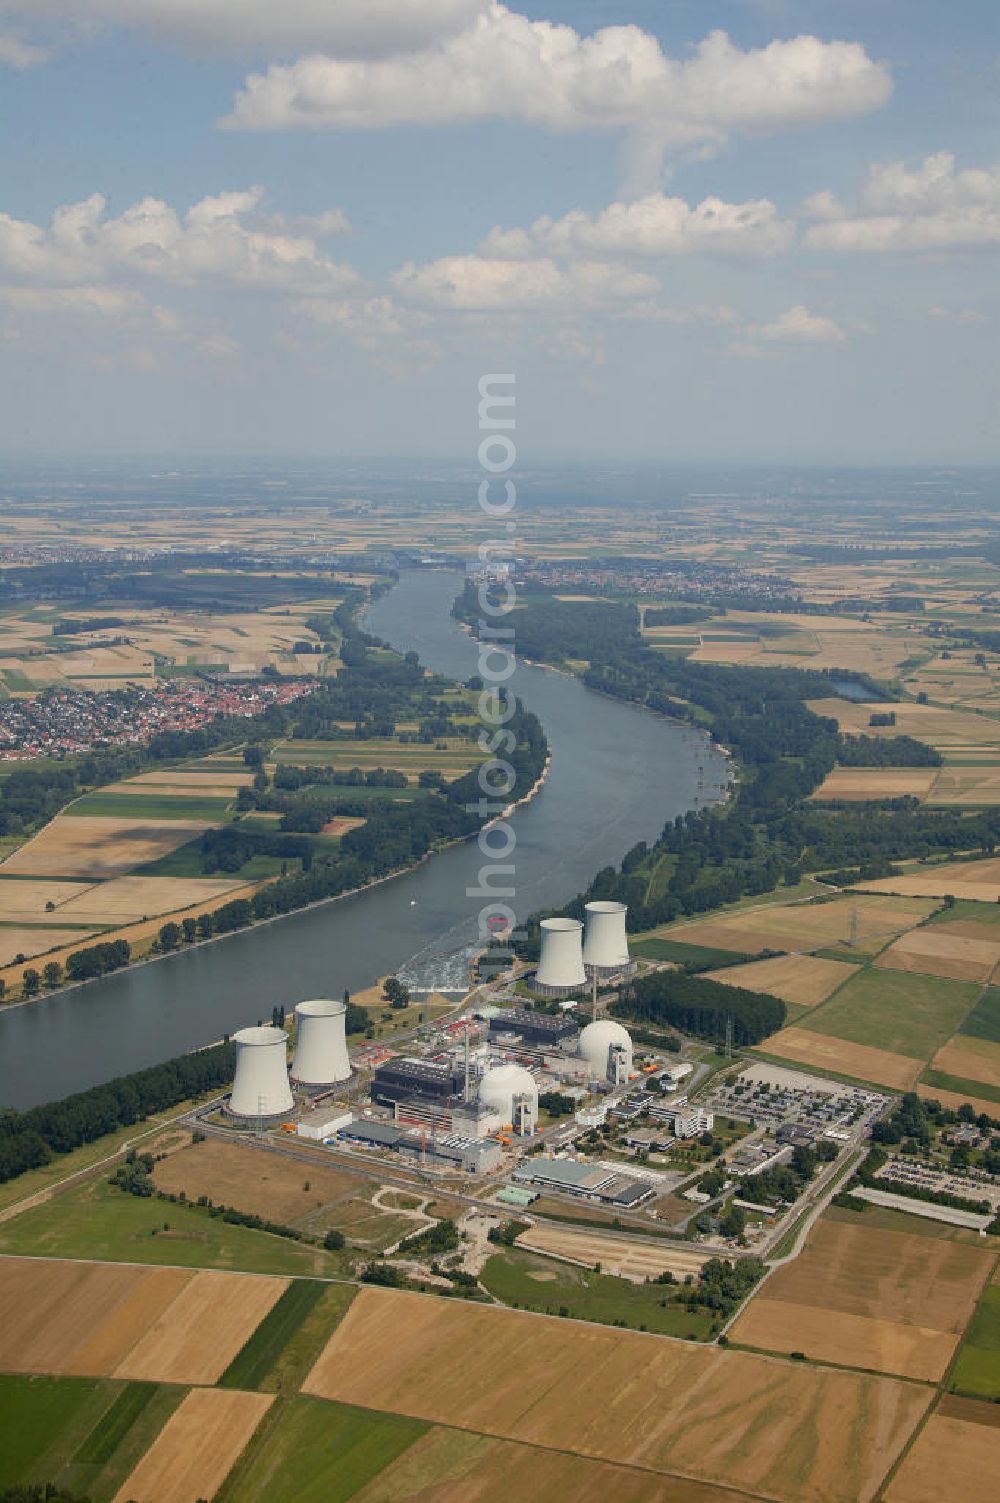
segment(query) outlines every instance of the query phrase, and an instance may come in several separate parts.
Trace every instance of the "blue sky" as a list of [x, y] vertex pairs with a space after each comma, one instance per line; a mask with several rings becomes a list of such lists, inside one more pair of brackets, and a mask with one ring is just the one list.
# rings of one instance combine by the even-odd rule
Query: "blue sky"
[[1000, 35], [994, 3], [917, 0], [677, 0], [509, 5], [477, 0], [0, 0], [0, 380], [0, 443], [8, 453], [410, 455], [463, 457], [475, 452], [475, 382], [484, 370], [517, 372], [519, 448], [526, 462], [695, 460], [949, 464], [1000, 460], [996, 350], [1000, 232]]

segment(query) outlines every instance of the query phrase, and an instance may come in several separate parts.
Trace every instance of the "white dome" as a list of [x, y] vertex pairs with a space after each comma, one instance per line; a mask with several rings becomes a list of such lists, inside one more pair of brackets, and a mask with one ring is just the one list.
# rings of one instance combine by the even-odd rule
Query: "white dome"
[[625, 1054], [627, 1072], [631, 1072], [633, 1059], [632, 1040], [627, 1030], [619, 1023], [610, 1019], [600, 1019], [587, 1025], [579, 1036], [579, 1053], [594, 1070], [598, 1078], [604, 1078], [608, 1073], [609, 1051], [613, 1046], [620, 1046]]
[[538, 1088], [534, 1079], [528, 1070], [515, 1064], [503, 1064], [490, 1069], [481, 1079], [478, 1091], [478, 1098], [481, 1105], [490, 1107], [501, 1113], [505, 1121], [511, 1120], [514, 1096], [525, 1095], [531, 1097], [537, 1107]]

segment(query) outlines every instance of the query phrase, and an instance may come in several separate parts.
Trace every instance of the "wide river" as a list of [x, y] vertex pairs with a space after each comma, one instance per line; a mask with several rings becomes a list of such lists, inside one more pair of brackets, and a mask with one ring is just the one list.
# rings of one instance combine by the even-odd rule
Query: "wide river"
[[[417, 989], [465, 990], [468, 947], [477, 934], [476, 917], [484, 899], [466, 897], [484, 862], [475, 840], [449, 847], [416, 869], [360, 893], [0, 1013], [0, 1103], [24, 1108], [184, 1052], [270, 1015], [273, 1005], [361, 989], [386, 972], [399, 972]], [[542, 719], [553, 757], [543, 790], [513, 815], [516, 896], [509, 901], [520, 919], [544, 906], [561, 904], [582, 890], [600, 867], [616, 862], [640, 839], [654, 840], [667, 820], [722, 791], [726, 761], [699, 732], [588, 690], [568, 674], [522, 664], [511, 683], [520, 697]], [[368, 613], [367, 628], [401, 650], [416, 650], [425, 666], [464, 680], [476, 672], [478, 645], [449, 616], [464, 579], [457, 572], [410, 571]]]

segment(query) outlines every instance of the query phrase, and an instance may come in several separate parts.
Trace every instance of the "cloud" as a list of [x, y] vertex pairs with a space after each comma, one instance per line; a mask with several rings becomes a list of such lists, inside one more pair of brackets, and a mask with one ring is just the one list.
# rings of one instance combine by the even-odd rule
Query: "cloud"
[[116, 217], [106, 217], [107, 202], [101, 194], [56, 209], [48, 228], [0, 214], [0, 269], [31, 281], [78, 283], [125, 275], [148, 276], [183, 285], [217, 282], [264, 289], [327, 292], [342, 290], [353, 282], [357, 274], [320, 253], [313, 236], [289, 233], [253, 219], [263, 196], [260, 188], [205, 197], [189, 208], [183, 218], [165, 201], [147, 196]]
[[800, 304], [788, 309], [771, 322], [762, 324], [752, 324], [747, 327], [747, 333], [756, 339], [768, 342], [818, 343], [844, 342], [846, 334], [832, 318], [810, 312], [806, 306]]
[[44, 48], [24, 42], [19, 36], [0, 32], [0, 62], [18, 71], [23, 71], [44, 61], [48, 54]]
[[549, 257], [518, 261], [478, 255], [455, 255], [420, 266], [410, 262], [393, 275], [392, 282], [400, 296], [418, 305], [463, 312], [505, 312], [616, 307], [638, 298], [654, 297], [660, 288], [655, 277], [608, 263], [582, 260], [562, 267]]
[[810, 249], [867, 252], [934, 252], [975, 249], [1000, 243], [1000, 167], [957, 169], [954, 154], [944, 151], [926, 157], [915, 170], [898, 161], [871, 166], [857, 211], [848, 210], [830, 193], [817, 194], [806, 203], [805, 210], [818, 220], [807, 232], [803, 242]]
[[980, 310], [969, 308], [949, 309], [938, 305], [929, 309], [928, 317], [961, 325], [977, 325], [987, 322], [986, 316]]
[[577, 209], [557, 220], [546, 216], [537, 220], [528, 231], [494, 229], [482, 245], [483, 254], [522, 259], [536, 253], [540, 249], [554, 255], [596, 254], [661, 257], [686, 255], [703, 251], [758, 255], [776, 254], [787, 248], [795, 232], [792, 223], [780, 220], [774, 204], [765, 198], [736, 205], [711, 196], [692, 208], [679, 197], [667, 197], [657, 192], [629, 202], [615, 202], [595, 215]]
[[106, 25], [137, 26], [165, 40], [204, 53], [271, 55], [325, 47], [345, 56], [381, 56], [427, 46], [436, 39], [463, 30], [485, 9], [486, 0], [0, 0], [0, 16], [12, 16], [57, 27], [61, 36], [74, 29], [86, 33]]
[[494, 0], [489, 0], [468, 27], [425, 48], [374, 61], [315, 53], [248, 77], [225, 124], [238, 129], [269, 130], [299, 127], [374, 128], [405, 124], [448, 124], [490, 119], [517, 119], [559, 130], [622, 129], [635, 133], [638, 155], [648, 173], [667, 146], [718, 147], [733, 132], [765, 132], [853, 117], [885, 104], [893, 88], [887, 67], [870, 59], [861, 44], [803, 36], [744, 52], [723, 31], [712, 31], [685, 61], [665, 55], [655, 37], [634, 25], [618, 25], [583, 36], [569, 26], [520, 16]]
[[48, 315], [57, 314], [119, 320], [154, 313], [139, 294], [126, 289], [84, 285], [53, 288], [4, 285], [0, 287], [0, 306], [20, 315]]

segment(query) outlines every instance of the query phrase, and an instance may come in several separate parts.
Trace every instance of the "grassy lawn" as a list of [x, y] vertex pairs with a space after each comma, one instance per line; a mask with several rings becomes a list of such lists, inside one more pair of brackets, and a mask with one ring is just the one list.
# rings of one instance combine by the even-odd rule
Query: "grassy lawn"
[[327, 1286], [315, 1280], [298, 1279], [291, 1283], [219, 1379], [219, 1386], [243, 1389], [258, 1389], [277, 1361], [283, 1349], [318, 1302]]
[[950, 1385], [953, 1390], [983, 1398], [1000, 1399], [1000, 1286], [994, 1284], [986, 1289], [971, 1322], [951, 1375]]
[[9, 1487], [24, 1481], [45, 1481], [54, 1479], [69, 1462], [121, 1390], [121, 1385], [96, 1379], [17, 1375], [2, 1375], [0, 1379], [0, 1412], [3, 1424], [3, 1444], [0, 1448], [0, 1487]]
[[561, 1263], [516, 1249], [492, 1255], [480, 1276], [482, 1284], [503, 1303], [552, 1315], [562, 1314], [611, 1325], [617, 1324], [667, 1335], [705, 1338], [711, 1333], [711, 1316], [705, 1309], [692, 1312], [671, 1302], [671, 1291], [667, 1286], [634, 1284], [626, 1280]]
[[991, 988], [986, 990], [960, 1028], [959, 1033], [1000, 1043], [1000, 988]]
[[263, 1232], [225, 1223], [203, 1209], [128, 1195], [99, 1178], [74, 1187], [0, 1226], [0, 1252], [225, 1269], [300, 1277], [341, 1275], [346, 1265], [343, 1256]]
[[[994, 925], [1000, 925], [1000, 904], [979, 902], [967, 899], [957, 899], [952, 906], [943, 906], [934, 913], [927, 922], [933, 924], [946, 923], [958, 920], [973, 920]], [[933, 871], [933, 868], [922, 868], [918, 865], [913, 868], [916, 875], [927, 870]]]
[[274, 1503], [294, 1499], [296, 1503], [345, 1503], [424, 1434], [430, 1426], [420, 1421], [299, 1396], [274, 1406], [216, 1496], [215, 1503]]
[[224, 820], [233, 802], [230, 798], [195, 795], [147, 795], [98, 791], [84, 796], [64, 811], [67, 816], [105, 818], [203, 820], [210, 822], [220, 822]]
[[957, 1029], [980, 991], [977, 983], [955, 981], [870, 967], [849, 980], [828, 1002], [819, 1006], [799, 1025], [811, 1031], [875, 1047], [909, 1057], [928, 1060]]

